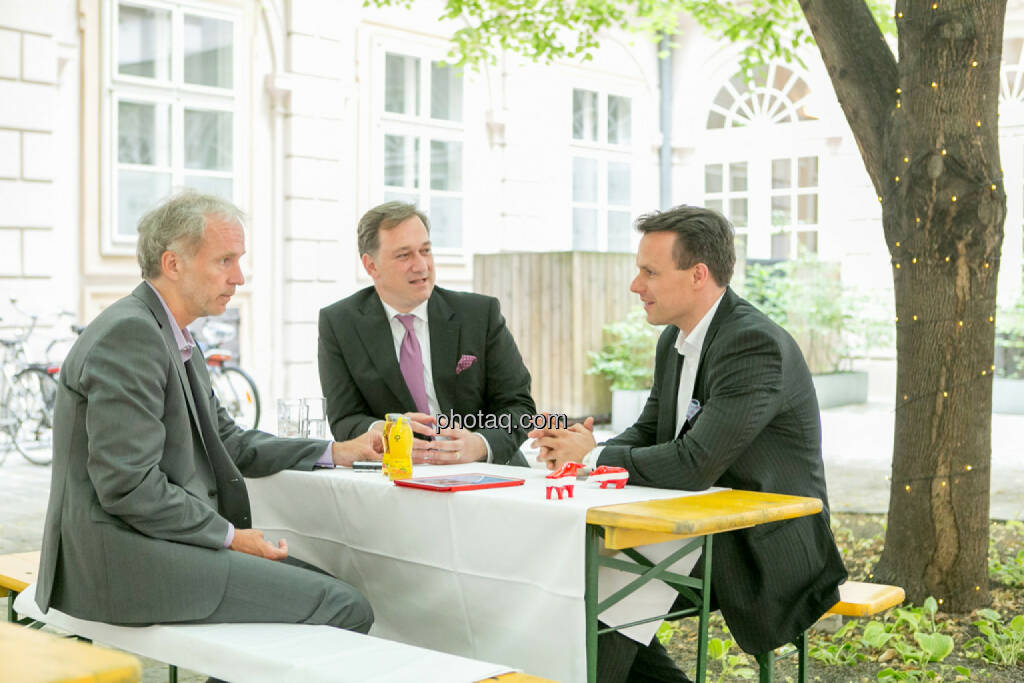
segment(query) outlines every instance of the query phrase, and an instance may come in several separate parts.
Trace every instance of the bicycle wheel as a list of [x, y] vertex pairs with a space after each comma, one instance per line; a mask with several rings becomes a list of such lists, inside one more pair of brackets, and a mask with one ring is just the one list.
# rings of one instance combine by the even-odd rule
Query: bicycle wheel
[[259, 394], [254, 381], [246, 372], [235, 366], [220, 366], [219, 370], [215, 368], [210, 369], [211, 384], [216, 395], [221, 404], [238, 425], [244, 429], [254, 429], [258, 427], [261, 409]]
[[38, 368], [28, 368], [15, 375], [8, 390], [6, 401], [10, 415], [16, 421], [9, 431], [14, 445], [18, 452], [30, 462], [39, 465], [49, 465], [52, 459], [54, 412], [54, 405], [57, 389], [57, 382], [45, 371]]

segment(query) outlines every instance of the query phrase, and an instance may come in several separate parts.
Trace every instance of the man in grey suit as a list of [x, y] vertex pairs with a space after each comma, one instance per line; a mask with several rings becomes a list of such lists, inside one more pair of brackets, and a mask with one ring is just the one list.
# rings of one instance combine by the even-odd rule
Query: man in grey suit
[[[542, 450], [538, 457], [554, 469], [567, 461], [627, 468], [632, 485], [695, 490], [716, 486], [821, 498], [824, 508], [820, 514], [718, 535], [713, 539], [712, 596], [741, 648], [756, 655], [793, 640], [838, 601], [838, 586], [847, 575], [831, 533], [821, 450], [820, 416], [813, 384], [801, 351], [789, 334], [728, 288], [735, 261], [733, 229], [721, 214], [702, 208], [681, 206], [640, 217], [636, 227], [643, 234], [637, 252], [638, 273], [630, 287], [642, 300], [649, 323], [667, 325], [658, 342], [652, 393], [635, 425], [598, 447], [591, 433], [592, 418], [567, 430], [532, 431]], [[598, 647], [599, 681], [686, 681], [655, 638], [647, 648], [615, 632], [602, 635]]]
[[188, 191], [173, 197], [140, 220], [137, 256], [145, 282], [101, 313], [78, 339], [62, 367], [56, 401], [53, 470], [36, 594], [40, 609], [54, 607], [79, 618], [122, 624], [169, 622], [274, 622], [324, 624], [366, 633], [374, 620], [370, 605], [353, 587], [288, 556], [286, 543], [272, 544], [251, 526], [249, 503], [243, 476], [265, 476], [286, 468], [310, 470], [316, 465], [333, 466], [375, 456], [370, 438], [343, 443], [281, 438], [236, 426], [214, 396], [201, 352], [194, 346], [186, 326], [198, 317], [221, 314], [243, 279], [239, 262], [245, 250], [241, 211], [219, 198]]
[[[536, 411], [530, 392], [530, 378], [495, 298], [434, 287], [434, 264], [427, 217], [413, 205], [390, 201], [368, 211], [358, 222], [358, 245], [363, 265], [375, 284], [320, 310], [318, 353], [320, 379], [332, 432], [337, 439], [353, 438], [370, 430], [380, 430], [384, 414], [403, 412], [409, 415], [413, 431], [429, 438], [415, 440], [413, 462], [452, 464], [479, 461], [527, 466], [519, 448], [527, 436], [522, 423]], [[443, 423], [453, 416], [460, 420], [461, 427]]]

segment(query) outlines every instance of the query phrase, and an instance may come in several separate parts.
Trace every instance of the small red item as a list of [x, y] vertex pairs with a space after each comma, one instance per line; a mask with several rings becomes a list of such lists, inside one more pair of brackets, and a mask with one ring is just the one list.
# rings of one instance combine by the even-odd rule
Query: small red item
[[588, 481], [591, 482], [600, 483], [600, 488], [605, 489], [610, 485], [614, 485], [616, 489], [622, 489], [626, 484], [629, 477], [628, 470], [622, 467], [604, 466], [599, 466], [589, 474]]

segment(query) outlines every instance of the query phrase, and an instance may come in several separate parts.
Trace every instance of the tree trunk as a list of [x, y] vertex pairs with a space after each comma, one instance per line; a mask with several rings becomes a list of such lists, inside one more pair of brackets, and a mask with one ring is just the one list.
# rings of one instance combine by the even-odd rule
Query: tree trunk
[[909, 600], [919, 604], [931, 594], [949, 611], [966, 611], [988, 602], [987, 559], [991, 447], [991, 400], [997, 277], [1006, 206], [998, 148], [997, 113], [1005, 0], [897, 0], [896, 11], [900, 58], [895, 62], [861, 0], [800, 0], [881, 201], [885, 236], [892, 258], [897, 318], [897, 387], [895, 433], [889, 513], [884, 550], [874, 578], [905, 587]]

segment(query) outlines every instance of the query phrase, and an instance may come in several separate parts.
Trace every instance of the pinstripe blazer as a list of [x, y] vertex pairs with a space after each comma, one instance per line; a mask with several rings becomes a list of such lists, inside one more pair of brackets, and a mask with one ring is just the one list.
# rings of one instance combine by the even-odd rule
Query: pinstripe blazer
[[706, 333], [693, 393], [702, 409], [675, 434], [676, 402], [682, 358], [674, 346], [680, 329], [669, 325], [658, 342], [654, 380], [650, 397], [636, 424], [606, 443], [598, 464], [626, 467], [632, 484], [698, 491], [714, 486], [821, 498], [825, 509], [818, 515], [768, 524], [713, 537], [712, 595], [741, 648], [756, 655], [793, 640], [838, 601], [838, 585], [848, 576], [830, 530], [827, 495], [821, 452], [820, 416], [811, 377], [799, 347], [788, 333], [728, 288]]

